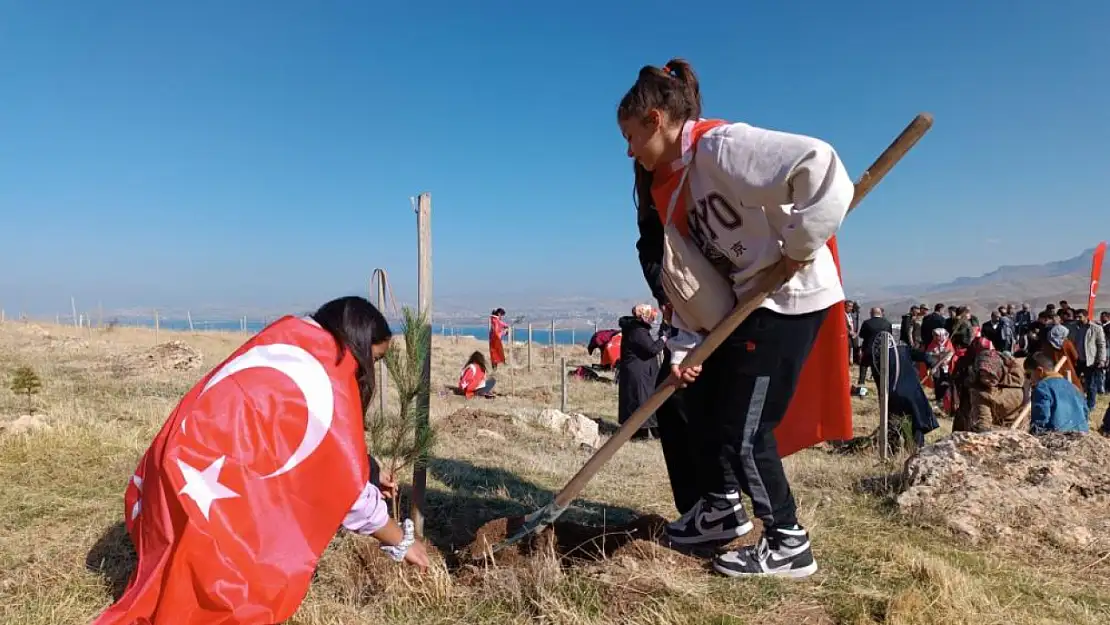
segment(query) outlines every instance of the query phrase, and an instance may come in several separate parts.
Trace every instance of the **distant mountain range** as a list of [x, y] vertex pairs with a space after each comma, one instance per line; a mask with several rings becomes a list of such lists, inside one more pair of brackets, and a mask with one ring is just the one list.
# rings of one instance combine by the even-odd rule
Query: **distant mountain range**
[[[873, 289], [849, 291], [849, 298], [857, 300], [864, 307], [883, 306], [888, 317], [903, 313], [912, 304], [922, 303], [931, 306], [936, 303], [955, 305], [968, 305], [975, 314], [982, 315], [1001, 304], [1028, 302], [1035, 311], [1048, 303], [1066, 300], [1075, 307], [1086, 306], [1094, 247], [1072, 258], [1036, 265], [1006, 265], [978, 277], [960, 277], [947, 282], [891, 286]], [[1100, 308], [1110, 308], [1110, 293], [1104, 292], [1099, 301], [1104, 303]]]

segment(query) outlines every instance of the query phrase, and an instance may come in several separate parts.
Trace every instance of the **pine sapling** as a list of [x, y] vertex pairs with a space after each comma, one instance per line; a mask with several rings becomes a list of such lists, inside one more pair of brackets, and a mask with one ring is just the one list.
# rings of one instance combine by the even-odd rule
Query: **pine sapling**
[[26, 396], [27, 406], [30, 415], [34, 412], [33, 396], [37, 394], [42, 388], [42, 382], [38, 375], [28, 366], [20, 366], [15, 369], [13, 373], [10, 388], [15, 394]]
[[[378, 409], [374, 417], [367, 417], [367, 433], [372, 454], [396, 478], [405, 469], [413, 466], [430, 452], [435, 443], [435, 432], [428, 424], [428, 407], [419, 400], [429, 390], [423, 375], [424, 359], [431, 341], [431, 326], [422, 315], [418, 316], [411, 308], [405, 307], [402, 311], [404, 321], [402, 331], [404, 342], [403, 352], [396, 342], [391, 345], [385, 357], [385, 362], [398, 397], [396, 413], [391, 410], [384, 414]], [[400, 496], [392, 501], [393, 517], [399, 520]]]

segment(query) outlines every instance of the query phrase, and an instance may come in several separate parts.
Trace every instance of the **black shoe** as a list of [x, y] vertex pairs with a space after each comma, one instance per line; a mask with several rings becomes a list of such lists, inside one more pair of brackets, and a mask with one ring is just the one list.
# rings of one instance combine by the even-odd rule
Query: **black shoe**
[[712, 563], [716, 571], [729, 577], [762, 576], [778, 576], [792, 578], [804, 578], [816, 572], [817, 566], [812, 553], [808, 534], [805, 529], [795, 524], [794, 528], [774, 528], [765, 532], [757, 545], [749, 546], [717, 556]]
[[679, 545], [690, 545], [721, 542], [728, 542], [753, 530], [753, 525], [746, 515], [739, 492], [732, 492], [724, 495], [712, 494], [702, 498], [696, 505], [679, 519], [667, 525], [666, 532], [668, 539], [673, 543]]

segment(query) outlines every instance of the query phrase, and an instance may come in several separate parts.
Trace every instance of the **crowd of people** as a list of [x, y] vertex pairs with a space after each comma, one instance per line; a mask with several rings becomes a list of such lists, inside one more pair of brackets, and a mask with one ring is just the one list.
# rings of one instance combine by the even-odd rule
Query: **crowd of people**
[[[897, 330], [880, 307], [870, 308], [868, 319], [861, 321], [857, 302], [847, 302], [846, 313], [852, 363], [859, 365], [858, 385], [862, 386], [869, 371], [876, 372], [877, 337], [885, 331], [896, 337], [897, 343], [904, 346], [922, 385], [933, 390], [936, 404], [953, 418], [953, 431], [981, 431], [995, 427], [1010, 427], [1030, 409], [1032, 431], [1069, 430], [1086, 431], [1099, 395], [1109, 393], [1107, 338], [1110, 334], [1110, 311], [1102, 311], [1095, 320], [1088, 310], [1074, 308], [1065, 300], [1034, 313], [1028, 303], [999, 305], [984, 323], [965, 306], [913, 305], [901, 318]], [[1110, 437], [1110, 409], [1099, 426], [1099, 432]]]

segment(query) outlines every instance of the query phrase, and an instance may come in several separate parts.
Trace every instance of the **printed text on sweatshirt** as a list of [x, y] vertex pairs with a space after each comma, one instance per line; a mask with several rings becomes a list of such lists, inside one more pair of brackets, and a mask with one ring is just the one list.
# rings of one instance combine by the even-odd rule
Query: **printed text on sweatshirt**
[[[762, 302], [761, 306], [783, 314], [802, 314], [824, 309], [844, 299], [844, 293], [832, 253], [826, 245], [840, 227], [854, 195], [854, 186], [834, 148], [817, 138], [758, 128], [742, 123], [724, 124], [708, 130], [695, 140], [692, 136], [695, 122], [687, 122], [682, 131], [682, 158], [672, 163], [661, 179], [666, 180], [693, 162], [688, 178], [689, 194], [677, 199], [681, 202], [693, 199], [693, 205], [675, 213], [688, 218], [690, 240], [714, 263], [729, 275], [738, 298], [742, 302], [754, 285], [757, 274], [779, 262], [784, 255], [799, 261], [810, 261], [784, 287]], [[671, 321], [680, 333], [670, 344], [673, 364], [678, 364], [702, 337], [688, 330], [676, 315]]]

